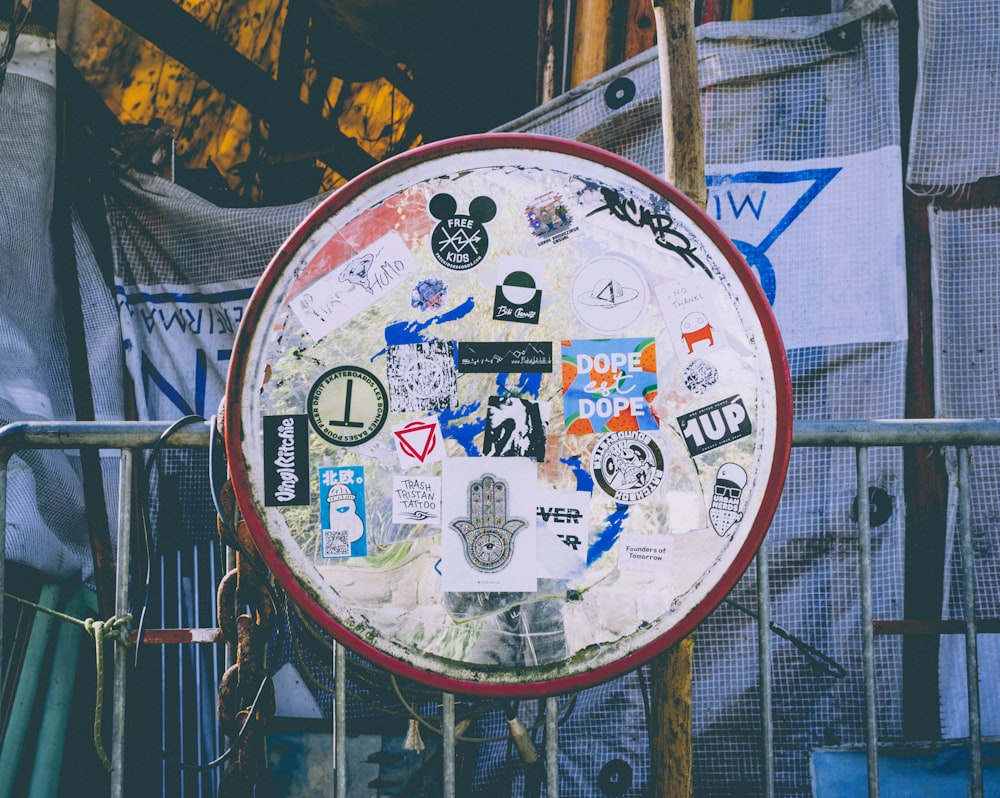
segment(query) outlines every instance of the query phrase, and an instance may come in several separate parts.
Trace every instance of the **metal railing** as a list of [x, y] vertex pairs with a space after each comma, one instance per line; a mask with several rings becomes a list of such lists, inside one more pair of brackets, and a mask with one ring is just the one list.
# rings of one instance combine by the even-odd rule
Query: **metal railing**
[[[969, 717], [970, 795], [979, 798], [983, 795], [983, 774], [970, 490], [969, 485], [970, 446], [1000, 446], [1000, 420], [888, 420], [798, 421], [792, 437], [794, 447], [847, 447], [855, 449], [857, 486], [868, 485], [868, 450], [874, 447], [955, 447], [958, 472], [958, 529], [960, 542]], [[132, 529], [133, 486], [132, 476], [136, 452], [156, 446], [170, 426], [168, 422], [19, 422], [0, 428], [0, 552], [4, 542], [6, 527], [7, 479], [10, 457], [27, 449], [63, 450], [90, 447], [121, 450], [119, 489], [118, 530]], [[871, 573], [871, 534], [867, 490], [857, 490], [857, 502], [865, 721], [868, 795], [879, 796], [879, 773]], [[774, 796], [774, 751], [768, 562], [766, 546], [761, 546], [756, 557], [761, 708], [763, 794]], [[117, 646], [114, 661], [111, 759], [114, 765], [111, 780], [111, 796], [119, 798], [124, 790], [125, 685], [129, 666], [124, 649]], [[344, 651], [335, 646], [335, 740], [336, 796], [347, 796]], [[455, 796], [455, 748], [454, 697], [446, 694], [443, 701], [443, 762], [445, 798]], [[558, 798], [557, 737], [557, 700], [546, 700], [545, 749], [546, 785], [548, 798]], [[131, 554], [128, 534], [119, 534], [116, 567], [116, 616], [128, 613], [129, 566]], [[204, 421], [174, 430], [163, 445], [169, 448], [208, 448], [212, 443], [212, 424]], [[4, 559], [0, 557], [0, 635], [3, 628]]]

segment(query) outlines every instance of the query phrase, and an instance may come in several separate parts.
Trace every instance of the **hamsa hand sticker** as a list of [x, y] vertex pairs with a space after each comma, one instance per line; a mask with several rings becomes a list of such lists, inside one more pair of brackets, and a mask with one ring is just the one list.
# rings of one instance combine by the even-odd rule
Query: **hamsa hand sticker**
[[448, 458], [443, 463], [442, 484], [456, 486], [456, 490], [445, 491], [442, 538], [442, 571], [445, 591], [467, 591], [513, 592], [537, 589], [536, 536], [534, 498], [536, 494], [534, 462], [525, 458], [476, 458], [482, 469], [470, 471], [468, 461]]
[[505, 482], [488, 473], [480, 480], [471, 482], [468, 490], [469, 506], [469, 517], [455, 520], [450, 524], [464, 539], [466, 561], [476, 570], [489, 573], [501, 570], [510, 562], [513, 550], [513, 539], [516, 533], [526, 526], [526, 520], [508, 517], [507, 497], [508, 488]]

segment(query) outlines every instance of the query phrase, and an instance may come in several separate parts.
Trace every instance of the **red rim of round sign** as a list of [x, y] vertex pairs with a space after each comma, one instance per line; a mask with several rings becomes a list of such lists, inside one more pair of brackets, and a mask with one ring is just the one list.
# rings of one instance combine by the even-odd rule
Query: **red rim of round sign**
[[[225, 446], [236, 501], [262, 559], [288, 596], [315, 622], [341, 644], [384, 669], [424, 685], [454, 693], [499, 697], [543, 697], [587, 688], [632, 671], [686, 637], [724, 599], [752, 561], [767, 532], [781, 496], [790, 455], [792, 431], [792, 395], [788, 365], [775, 317], [758, 281], [737, 248], [703, 210], [669, 183], [619, 156], [593, 146], [562, 138], [516, 133], [497, 133], [459, 137], [429, 144], [387, 159], [337, 189], [303, 220], [272, 259], [249, 300], [234, 343], [224, 400]], [[737, 555], [704, 597], [687, 615], [652, 641], [610, 663], [589, 670], [546, 680], [518, 683], [489, 681], [487, 668], [484, 681], [472, 681], [430, 672], [398, 659], [369, 644], [331, 616], [303, 584], [278, 551], [253, 501], [251, 483], [242, 450], [244, 422], [241, 409], [245, 374], [254, 333], [275, 284], [303, 242], [353, 198], [387, 178], [420, 163], [458, 153], [497, 149], [543, 150], [577, 157], [618, 171], [659, 194], [684, 213], [714, 243], [744, 287], [765, 336], [774, 381], [776, 425], [773, 455], [759, 510]]]

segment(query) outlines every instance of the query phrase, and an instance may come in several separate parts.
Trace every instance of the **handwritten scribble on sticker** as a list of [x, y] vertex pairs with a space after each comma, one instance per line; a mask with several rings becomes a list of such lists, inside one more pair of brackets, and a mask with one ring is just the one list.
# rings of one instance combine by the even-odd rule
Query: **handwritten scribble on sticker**
[[484, 455], [501, 457], [508, 456], [529, 458], [538, 462], [544, 461], [547, 426], [547, 420], [539, 403], [517, 397], [505, 397], [493, 396], [488, 399], [487, 419], [484, 437]]
[[368, 253], [349, 262], [339, 274], [339, 281], [344, 282], [348, 282], [359, 286], [371, 295], [373, 293], [369, 278], [369, 271], [374, 261], [375, 255]]

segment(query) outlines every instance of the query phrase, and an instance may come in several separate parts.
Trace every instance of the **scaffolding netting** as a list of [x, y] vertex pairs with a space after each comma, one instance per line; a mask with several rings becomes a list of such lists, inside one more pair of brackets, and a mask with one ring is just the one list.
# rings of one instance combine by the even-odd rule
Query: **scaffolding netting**
[[[938, 416], [949, 418], [997, 418], [1000, 414], [997, 386], [1000, 369], [1000, 333], [992, 322], [1000, 301], [1000, 293], [995, 276], [1000, 256], [1000, 208], [945, 210], [932, 208], [929, 216], [934, 282], [936, 405]], [[977, 618], [1000, 618], [1000, 491], [1000, 456], [995, 447], [971, 448], [971, 529]], [[942, 731], [947, 738], [969, 736], [964, 638], [959, 635], [942, 636], [940, 660]], [[996, 635], [978, 636], [982, 734], [1000, 735], [1000, 696], [997, 691], [1000, 650]], [[964, 618], [960, 545], [954, 495], [949, 520], [945, 567], [944, 618]]]
[[989, 0], [956, 4], [951, 0], [919, 0], [918, 67], [917, 89], [910, 142], [907, 181], [925, 191], [945, 193], [960, 185], [972, 183], [982, 178], [1000, 175], [1000, 74], [1000, 5]]
[[[893, 418], [904, 415], [906, 323], [899, 126], [897, 24], [890, 4], [875, 1], [848, 3], [841, 13], [804, 19], [705, 24], [696, 30], [709, 196], [706, 211], [725, 230], [754, 268], [774, 309], [788, 351], [797, 419]], [[795, 449], [783, 498], [768, 536], [772, 618], [843, 668], [843, 676], [804, 657], [801, 648], [776, 637], [773, 648], [775, 781], [781, 795], [810, 795], [809, 755], [816, 747], [859, 745], [864, 739], [854, 450]], [[756, 605], [753, 569], [696, 633], [694, 676], [695, 794], [707, 796], [759, 794], [761, 728], [755, 626], [745, 610]], [[649, 51], [503, 128], [573, 138], [617, 152], [656, 173], [663, 169], [659, 74], [655, 52]], [[904, 520], [901, 455], [880, 449], [871, 453], [869, 494], [880, 497], [888, 515], [873, 519], [873, 587], [876, 618], [901, 618]], [[900, 643], [880, 638], [875, 650], [881, 740], [901, 738]], [[598, 729], [559, 737], [566, 758], [581, 757]]]
[[[0, 369], [0, 422], [74, 420], [75, 416], [65, 330], [60, 303], [50, 225], [52, 219], [56, 161], [55, 122], [56, 118], [55, 43], [51, 37], [26, 33], [19, 38], [15, 57], [8, 66], [0, 100], [0, 151], [4, 165], [3, 196], [0, 207], [0, 334], [4, 355]], [[6, 558], [61, 579], [91, 579], [93, 568], [87, 529], [79, 456], [72, 452], [25, 450], [11, 458], [7, 475]]]

